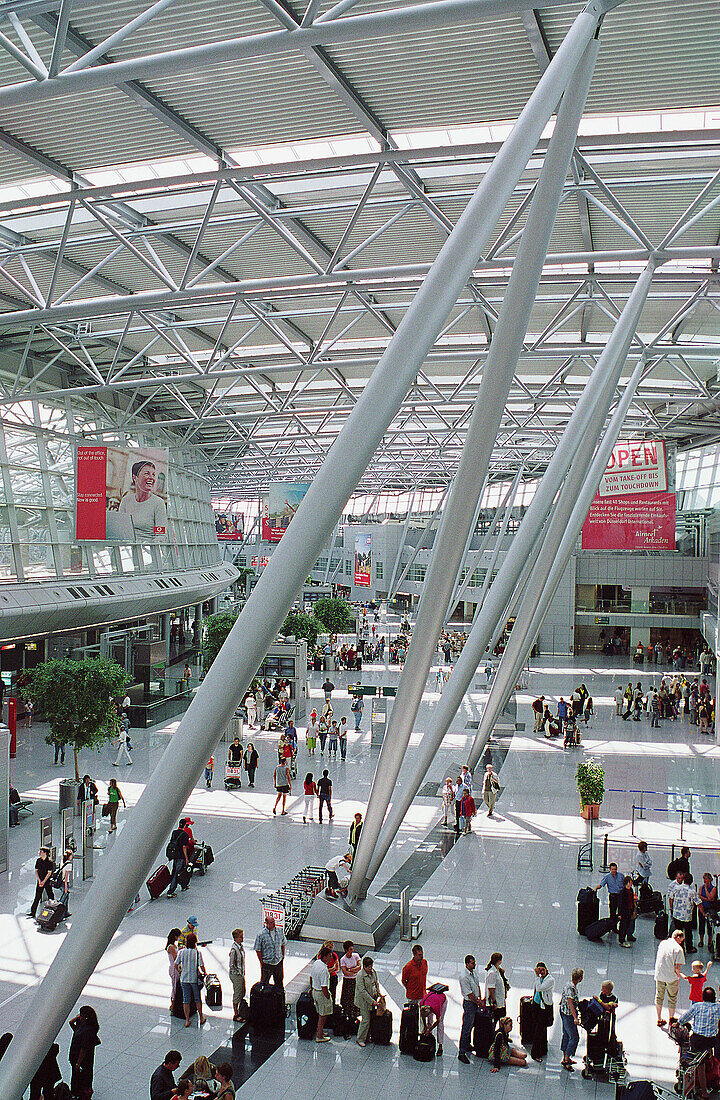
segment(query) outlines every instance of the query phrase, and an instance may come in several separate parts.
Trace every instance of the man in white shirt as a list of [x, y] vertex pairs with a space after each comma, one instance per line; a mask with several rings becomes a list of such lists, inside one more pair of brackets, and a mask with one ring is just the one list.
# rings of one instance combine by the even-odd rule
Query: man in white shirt
[[683, 946], [685, 937], [681, 930], [676, 930], [669, 939], [663, 941], [658, 945], [655, 967], [657, 1026], [662, 1027], [665, 1023], [662, 1017], [663, 998], [667, 996], [671, 1024], [676, 1021], [675, 1012], [682, 967], [685, 961]]
[[326, 869], [328, 873], [328, 879], [327, 894], [332, 897], [337, 897], [338, 893], [342, 895], [346, 892], [349, 881], [352, 863], [352, 852], [350, 851], [342, 856], [333, 857], [326, 865]]
[[458, 1059], [465, 1064], [469, 1064], [470, 1060], [468, 1056], [471, 1048], [471, 1038], [477, 1010], [482, 1004], [480, 993], [479, 980], [475, 972], [476, 961], [474, 956], [468, 954], [465, 958], [465, 968], [461, 974], [459, 981], [462, 998], [463, 1012]]
[[329, 947], [323, 946], [320, 950], [317, 958], [313, 963], [311, 970], [311, 988], [313, 1000], [318, 1014], [318, 1020], [316, 1042], [327, 1042], [331, 1039], [324, 1034], [325, 1019], [333, 1013], [333, 1004], [329, 989], [329, 971], [327, 963], [332, 953]]
[[674, 881], [668, 890], [668, 902], [673, 930], [682, 930], [685, 934], [685, 950], [687, 954], [697, 953], [692, 940], [693, 911], [697, 902], [697, 893], [694, 887], [686, 882], [688, 875], [682, 871], [678, 871]]

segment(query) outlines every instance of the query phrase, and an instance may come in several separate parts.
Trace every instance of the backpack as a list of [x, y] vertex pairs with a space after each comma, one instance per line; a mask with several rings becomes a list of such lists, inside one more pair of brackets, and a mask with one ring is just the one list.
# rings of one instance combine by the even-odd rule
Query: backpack
[[357, 712], [359, 709], [359, 704], [357, 700], [354, 700], [350, 708], [352, 713], [353, 712]]
[[183, 836], [185, 835], [184, 829], [178, 828], [174, 830], [166, 847], [165, 853], [167, 860], [173, 860], [177, 858]]

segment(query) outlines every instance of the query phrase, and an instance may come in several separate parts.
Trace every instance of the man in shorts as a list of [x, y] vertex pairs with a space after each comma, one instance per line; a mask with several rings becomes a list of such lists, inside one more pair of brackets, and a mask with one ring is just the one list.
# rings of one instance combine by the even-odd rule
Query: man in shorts
[[276, 814], [278, 805], [282, 799], [281, 816], [286, 815], [286, 802], [287, 796], [292, 791], [290, 770], [286, 762], [276, 766], [274, 773], [274, 783], [277, 794], [276, 801], [273, 810], [273, 814]]

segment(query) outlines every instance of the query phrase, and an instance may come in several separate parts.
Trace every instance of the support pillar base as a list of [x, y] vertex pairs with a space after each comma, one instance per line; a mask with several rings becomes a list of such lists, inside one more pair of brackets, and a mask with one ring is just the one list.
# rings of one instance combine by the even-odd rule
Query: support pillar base
[[330, 939], [338, 943], [348, 938], [358, 947], [376, 950], [382, 945], [400, 917], [395, 906], [374, 897], [368, 897], [358, 902], [354, 910], [350, 910], [341, 899], [333, 899], [322, 893], [315, 898], [300, 934], [301, 940], [320, 941]]

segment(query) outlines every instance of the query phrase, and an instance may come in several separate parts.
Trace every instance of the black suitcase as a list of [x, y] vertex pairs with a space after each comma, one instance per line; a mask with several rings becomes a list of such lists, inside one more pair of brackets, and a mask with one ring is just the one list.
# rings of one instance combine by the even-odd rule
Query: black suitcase
[[207, 1007], [211, 1009], [222, 1008], [222, 991], [221, 984], [216, 974], [207, 974], [205, 981], [206, 1001]]
[[377, 1045], [390, 1045], [392, 1037], [392, 1014], [390, 1010], [386, 1010], [381, 1015], [372, 1011], [369, 1033], [369, 1037], [371, 1042]]
[[663, 910], [657, 915], [654, 926], [654, 935], [656, 939], [661, 940], [667, 939], [669, 935], [669, 917], [667, 911]]
[[208, 843], [204, 847], [204, 862], [206, 868], [210, 866], [214, 861], [214, 854], [212, 848]]
[[170, 884], [172, 876], [167, 865], [163, 864], [155, 870], [146, 883], [147, 888], [149, 892], [151, 900], [157, 899]]
[[613, 930], [613, 921], [609, 918], [604, 918], [594, 922], [586, 927], [584, 934], [588, 940], [595, 941], [602, 941], [602, 937]]
[[327, 1026], [332, 1029], [333, 1033], [336, 1038], [348, 1039], [350, 1034], [349, 1027], [349, 1022], [344, 1011], [340, 1005], [335, 1005], [332, 1016], [327, 1020]]
[[418, 1040], [419, 1032], [419, 1005], [407, 1003], [403, 1008], [400, 1019], [399, 1046], [400, 1052], [406, 1054], [413, 1054]]
[[434, 1060], [436, 1053], [436, 1040], [434, 1034], [430, 1033], [420, 1035], [417, 1041], [413, 1055], [414, 1059], [420, 1062], [429, 1062]]
[[534, 1031], [532, 1000], [531, 996], [525, 996], [520, 998], [519, 1024], [520, 1034], [522, 1044], [526, 1047], [532, 1042]]
[[296, 1015], [298, 1035], [300, 1039], [313, 1039], [317, 1033], [318, 1014], [313, 1000], [311, 991], [308, 990], [301, 994], [296, 1003]]
[[63, 902], [50, 901], [46, 901], [42, 907], [36, 919], [39, 926], [42, 930], [50, 932], [55, 931], [59, 923], [67, 917], [68, 913], [67, 907]]
[[186, 866], [178, 873], [178, 882], [183, 890], [188, 888], [192, 875], [192, 866]]
[[286, 1013], [284, 990], [280, 990], [273, 984], [264, 985], [259, 981], [250, 990], [250, 1023], [253, 1028], [259, 1031], [271, 1031], [284, 1027]]
[[595, 922], [599, 919], [599, 900], [597, 895], [592, 888], [586, 887], [579, 890], [577, 897], [577, 929], [579, 934], [583, 935], [587, 926]]
[[[179, 980], [176, 984], [171, 1013], [172, 1016], [178, 1019], [184, 1019], [184, 1009], [182, 988]], [[190, 1017], [194, 1016], [198, 1010], [194, 998], [190, 1003]]]
[[480, 1008], [476, 1013], [472, 1034], [472, 1043], [475, 1054], [481, 1058], [487, 1058], [489, 1053], [495, 1029], [492, 1009]]

